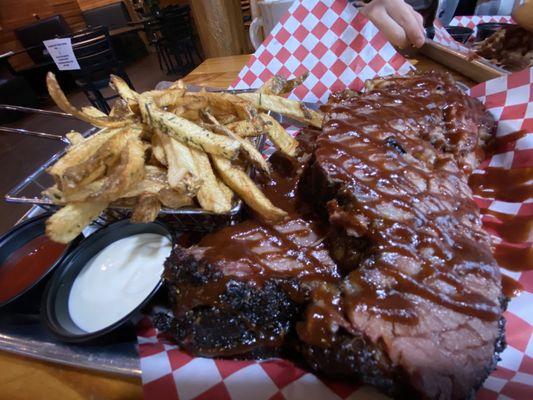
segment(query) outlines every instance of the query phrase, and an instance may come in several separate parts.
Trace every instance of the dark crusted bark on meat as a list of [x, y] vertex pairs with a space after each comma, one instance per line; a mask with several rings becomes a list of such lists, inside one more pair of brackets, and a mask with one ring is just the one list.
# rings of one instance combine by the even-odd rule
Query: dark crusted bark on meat
[[372, 343], [360, 333], [353, 334], [341, 333], [337, 335], [335, 345], [330, 347], [308, 346], [300, 343], [299, 348], [301, 353], [309, 366], [327, 376], [335, 378], [343, 378], [351, 380], [355, 378], [360, 381], [378, 387], [387, 394], [395, 398], [408, 398], [413, 399], [417, 397], [416, 391], [408, 384], [408, 380], [403, 372], [392, 364], [384, 349]]
[[[262, 287], [249, 283], [226, 278], [210, 264], [187, 254], [187, 250], [177, 246], [166, 263], [165, 279], [169, 292], [170, 302], [174, 303], [182, 298], [179, 291], [185, 289], [193, 291], [213, 284], [211, 290], [220, 292], [209, 296], [211, 304], [197, 304], [189, 308], [184, 308], [182, 313], [176, 312], [174, 320], [160, 319], [160, 326], [174, 337], [178, 344], [198, 355], [211, 357], [218, 356], [223, 357], [260, 358], [278, 355], [285, 337], [293, 330], [294, 322], [301, 311], [299, 306], [293, 302], [282, 288], [284, 282], [274, 279], [266, 281]], [[179, 310], [180, 306], [175, 304], [175, 309]]]

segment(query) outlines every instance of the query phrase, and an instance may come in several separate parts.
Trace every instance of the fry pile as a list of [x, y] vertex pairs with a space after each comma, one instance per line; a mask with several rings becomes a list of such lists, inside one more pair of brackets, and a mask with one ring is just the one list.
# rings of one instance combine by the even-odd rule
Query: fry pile
[[71, 105], [52, 74], [48, 73], [47, 80], [49, 93], [60, 109], [102, 129], [86, 139], [74, 131], [66, 135], [71, 143], [64, 156], [48, 169], [55, 182], [54, 186], [45, 191], [45, 195], [63, 207], [47, 221], [47, 235], [56, 242], [67, 243], [73, 239], [109, 206], [132, 207], [132, 222], [149, 222], [156, 219], [161, 208], [200, 207], [210, 212], [227, 213], [233, 207], [235, 193], [251, 208], [265, 219], [276, 220], [285, 216], [285, 212], [272, 204], [250, 178], [246, 171], [249, 165], [269, 175], [269, 165], [249, 139], [255, 136], [266, 134], [278, 149], [291, 157], [297, 154], [297, 143], [278, 122], [264, 111], [274, 111], [316, 127], [322, 124], [322, 113], [307, 109], [303, 104], [279, 96], [290, 91], [304, 80], [305, 76], [290, 81], [278, 76], [271, 79], [258, 92], [235, 95], [226, 93], [188, 92], [183, 82], [177, 81], [167, 89], [136, 93], [118, 76], [111, 76], [111, 84], [120, 96], [108, 116], [93, 107], [85, 107], [80, 110]]

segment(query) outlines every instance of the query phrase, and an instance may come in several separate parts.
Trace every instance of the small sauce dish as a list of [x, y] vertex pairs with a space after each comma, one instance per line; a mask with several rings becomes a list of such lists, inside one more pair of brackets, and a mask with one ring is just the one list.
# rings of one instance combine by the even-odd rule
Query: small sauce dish
[[75, 239], [70, 245], [59, 244], [52, 241], [45, 236], [45, 221], [50, 217], [51, 213], [45, 213], [29, 219], [17, 225], [0, 238], [0, 309], [4, 311], [28, 313], [39, 313], [40, 299], [43, 289], [55, 270], [66, 256], [79, 242], [80, 238]]
[[164, 224], [157, 222], [142, 224], [134, 224], [124, 220], [110, 225], [94, 233], [80, 243], [78, 247], [65, 258], [61, 266], [51, 279], [43, 295], [41, 311], [42, 319], [51, 332], [62, 341], [74, 343], [104, 341], [134, 335], [133, 321], [143, 308], [156, 294], [162, 286], [163, 265], [171, 250], [174, 242], [174, 235]]

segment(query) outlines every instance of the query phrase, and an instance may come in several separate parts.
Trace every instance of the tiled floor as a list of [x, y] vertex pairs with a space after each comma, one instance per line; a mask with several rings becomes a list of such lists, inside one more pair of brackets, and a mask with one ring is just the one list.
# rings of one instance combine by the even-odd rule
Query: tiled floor
[[[12, 133], [0, 132], [0, 192], [2, 196], [0, 203], [0, 234], [7, 230], [28, 210], [29, 206], [10, 204], [3, 201], [4, 194], [36, 169], [65, 145], [61, 142]], [[143, 91], [151, 89], [159, 82], [163, 80], [174, 80], [179, 78], [175, 75], [166, 75], [159, 68], [155, 54], [150, 53], [147, 57], [129, 66], [126, 70], [133, 84], [138, 91]], [[7, 126], [57, 134], [64, 134], [72, 129], [82, 131], [91, 127], [87, 124], [73, 119], [65, 119], [33, 114]], [[77, 106], [90, 105], [83, 93], [79, 92], [69, 95], [70, 101]], [[57, 110], [53, 105], [48, 109]]]

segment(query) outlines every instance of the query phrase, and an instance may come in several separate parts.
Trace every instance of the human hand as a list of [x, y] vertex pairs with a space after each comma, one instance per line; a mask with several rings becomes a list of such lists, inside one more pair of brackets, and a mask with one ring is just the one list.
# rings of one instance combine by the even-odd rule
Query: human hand
[[410, 45], [417, 47], [421, 47], [425, 41], [425, 33], [422, 16], [402, 0], [373, 0], [361, 8], [361, 12], [370, 20], [374, 23], [379, 30], [383, 33], [392, 44], [400, 48], [404, 48]]

